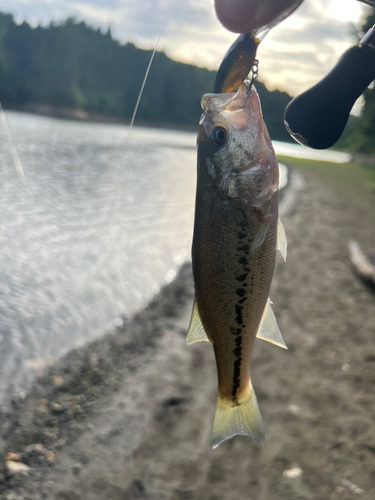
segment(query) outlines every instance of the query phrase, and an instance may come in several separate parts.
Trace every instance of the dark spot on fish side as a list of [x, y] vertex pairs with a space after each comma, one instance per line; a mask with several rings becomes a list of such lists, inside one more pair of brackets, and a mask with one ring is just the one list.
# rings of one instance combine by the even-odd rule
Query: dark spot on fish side
[[240, 288], [236, 290], [236, 294], [240, 297], [243, 297], [246, 293], [244, 289], [242, 288]]
[[240, 346], [237, 346], [233, 351], [233, 355], [234, 353], [236, 357], [239, 357], [241, 355], [242, 349]]
[[236, 346], [238, 346], [242, 345], [242, 336], [238, 336], [237, 338], [236, 336], [235, 342]]
[[245, 280], [247, 276], [247, 273], [236, 277], [235, 279], [240, 282], [246, 281]]
[[239, 246], [237, 249], [237, 250], [245, 253], [248, 254], [250, 249], [249, 245], [246, 244], [246, 245]]
[[[235, 360], [234, 365], [233, 383], [232, 392], [232, 397], [236, 397], [237, 390], [240, 384], [240, 370], [242, 358], [240, 356]], [[240, 350], [242, 350], [241, 347]]]
[[245, 238], [246, 236], [246, 234], [242, 233], [238, 233], [238, 238], [241, 240]]
[[239, 263], [243, 265], [246, 265], [247, 263], [247, 259], [246, 257], [242, 257], [239, 259]]
[[235, 308], [236, 314], [242, 314], [243, 306], [241, 306], [237, 304], [236, 304]]
[[242, 324], [243, 320], [242, 314], [243, 306], [241, 306], [237, 304], [235, 307], [236, 319], [237, 324]]
[[238, 301], [238, 305], [239, 303], [240, 305], [244, 303], [247, 299], [247, 297], [245, 297], [241, 299]]
[[237, 336], [242, 334], [242, 329], [240, 328], [236, 328], [236, 329], [232, 327], [230, 329], [230, 333]]

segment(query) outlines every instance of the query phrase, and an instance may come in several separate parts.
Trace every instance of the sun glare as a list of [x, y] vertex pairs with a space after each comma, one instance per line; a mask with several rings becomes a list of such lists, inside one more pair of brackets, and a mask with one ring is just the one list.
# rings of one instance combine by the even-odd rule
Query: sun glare
[[331, 17], [339, 21], [346, 22], [351, 22], [355, 23], [359, 21], [363, 11], [362, 6], [359, 2], [355, 2], [352, 0], [331, 0], [328, 7], [327, 14]]

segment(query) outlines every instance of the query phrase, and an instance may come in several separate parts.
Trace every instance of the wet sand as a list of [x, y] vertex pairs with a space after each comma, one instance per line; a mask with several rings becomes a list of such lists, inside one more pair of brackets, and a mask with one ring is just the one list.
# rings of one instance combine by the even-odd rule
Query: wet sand
[[[260, 449], [245, 437], [236, 437], [211, 451], [209, 441], [217, 389], [216, 372], [211, 344], [203, 343], [186, 346], [185, 339], [193, 298], [193, 287], [190, 264], [185, 265], [176, 279], [141, 314], [100, 340], [72, 352], [39, 378], [26, 398], [15, 398], [10, 414], [1, 418], [0, 499], [113, 500], [303, 500], [375, 499], [375, 293], [355, 277], [349, 262], [347, 244], [350, 239], [357, 239], [366, 254], [373, 250], [375, 225], [369, 214], [350, 200], [341, 199], [312, 174], [305, 171], [292, 175], [292, 184], [282, 202], [283, 220], [289, 243], [287, 264], [279, 257], [271, 294], [275, 313], [289, 350], [285, 351], [262, 341], [257, 341], [252, 364], [252, 378], [265, 424], [266, 444]], [[5, 467], [4, 456], [10, 452], [29, 468], [18, 472]]]

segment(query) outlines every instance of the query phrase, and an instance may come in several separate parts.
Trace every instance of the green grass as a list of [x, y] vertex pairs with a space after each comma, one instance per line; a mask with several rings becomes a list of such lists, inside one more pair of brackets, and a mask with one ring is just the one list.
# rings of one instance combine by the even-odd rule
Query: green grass
[[278, 158], [280, 162], [284, 163], [288, 166], [304, 171], [308, 171], [314, 174], [326, 183], [340, 198], [345, 197], [351, 203], [355, 203], [363, 208], [369, 210], [375, 214], [375, 165], [370, 166], [365, 164], [354, 162], [350, 162], [341, 164], [335, 163], [294, 158], [280, 155]]

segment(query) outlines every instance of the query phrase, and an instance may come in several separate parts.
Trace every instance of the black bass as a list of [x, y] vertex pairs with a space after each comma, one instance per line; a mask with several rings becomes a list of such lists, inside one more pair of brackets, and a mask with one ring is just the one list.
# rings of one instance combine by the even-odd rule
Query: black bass
[[250, 90], [249, 83], [243, 83], [238, 93], [222, 94], [208, 94], [202, 97], [203, 114], [200, 121], [198, 137], [198, 164], [195, 221], [192, 253], [195, 288], [195, 300], [186, 343], [208, 340], [213, 343], [218, 375], [218, 396], [210, 445], [215, 449], [221, 442], [238, 434], [250, 436], [257, 444], [262, 444], [264, 439], [262, 420], [250, 378], [251, 356], [256, 336], [286, 348], [278, 327], [268, 299], [270, 286], [274, 271], [276, 248], [286, 257], [286, 240], [284, 230], [278, 218], [278, 188], [279, 176], [278, 165], [267, 129], [263, 121], [258, 95], [254, 87]]

